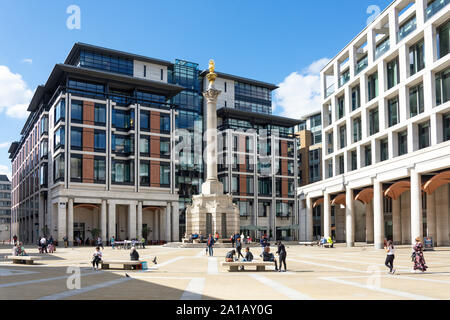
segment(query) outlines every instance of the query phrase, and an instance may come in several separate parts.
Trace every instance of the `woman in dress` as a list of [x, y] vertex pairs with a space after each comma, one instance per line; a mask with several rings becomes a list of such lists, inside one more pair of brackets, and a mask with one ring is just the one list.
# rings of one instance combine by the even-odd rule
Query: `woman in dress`
[[426, 271], [428, 267], [426, 265], [423, 253], [423, 248], [424, 248], [420, 237], [415, 238], [416, 242], [416, 243], [413, 248], [414, 250], [414, 271], [419, 270], [423, 272], [425, 272]]

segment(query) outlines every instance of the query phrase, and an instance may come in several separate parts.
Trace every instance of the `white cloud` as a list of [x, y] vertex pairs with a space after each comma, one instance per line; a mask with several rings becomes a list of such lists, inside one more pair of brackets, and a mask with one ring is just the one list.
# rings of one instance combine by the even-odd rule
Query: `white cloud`
[[31, 64], [33, 63], [33, 60], [30, 58], [25, 58], [21, 60], [22, 63], [26, 63]]
[[297, 119], [307, 114], [321, 110], [321, 95], [320, 72], [325, 65], [329, 62], [329, 58], [322, 58], [314, 62], [301, 72], [294, 72], [287, 76], [282, 83], [278, 84], [279, 88], [275, 92], [275, 106], [281, 108], [281, 115], [283, 116]]
[[9, 142], [3, 142], [5, 143], [0, 143], [0, 150], [2, 148], [6, 148], [10, 146], [11, 143]]
[[20, 74], [13, 74], [8, 67], [0, 65], [0, 112], [5, 111], [8, 116], [15, 118], [25, 118], [28, 116], [27, 107], [33, 95], [33, 91], [28, 88], [28, 86]]
[[10, 181], [11, 179], [11, 172], [10, 168], [4, 165], [0, 165], [0, 174], [8, 175], [6, 176], [8, 177]]

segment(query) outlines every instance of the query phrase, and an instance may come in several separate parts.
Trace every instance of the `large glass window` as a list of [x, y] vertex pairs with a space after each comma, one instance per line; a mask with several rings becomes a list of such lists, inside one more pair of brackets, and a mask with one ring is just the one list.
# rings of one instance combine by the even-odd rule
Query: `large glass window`
[[399, 27], [398, 36], [398, 41], [400, 41], [406, 37], [408, 35], [415, 30], [416, 30], [417, 25], [416, 20], [416, 16], [413, 16], [405, 22]]
[[47, 158], [48, 154], [48, 142], [47, 140], [43, 140], [40, 145], [40, 156], [41, 160], [43, 158]]
[[103, 54], [99, 52], [92, 51], [81, 49], [79, 59], [76, 66], [87, 68], [97, 69], [104, 70], [110, 72], [125, 74], [133, 77], [134, 68], [134, 64], [132, 59], [124, 58], [107, 54]]
[[410, 117], [413, 117], [419, 114], [424, 112], [424, 101], [423, 84], [420, 84], [409, 89], [409, 101], [410, 113]]
[[407, 130], [404, 131], [398, 133], [398, 155], [401, 156], [408, 153], [407, 144]]
[[388, 85], [388, 89], [390, 89], [392, 88], [399, 83], [399, 69], [398, 58], [395, 59], [391, 61], [392, 62], [387, 63], [387, 69]]
[[430, 126], [429, 122], [426, 122], [418, 125], [419, 141], [419, 149], [423, 149], [429, 147], [430, 145]]
[[105, 183], [106, 179], [106, 161], [104, 157], [95, 157], [94, 160], [94, 182], [97, 183]]
[[338, 108], [337, 112], [338, 120], [342, 118], [344, 116], [345, 110], [345, 104], [344, 97], [340, 97], [339, 99], [338, 97]]
[[105, 97], [105, 86], [102, 84], [93, 83], [89, 82], [71, 79], [69, 79], [68, 84], [68, 92], [74, 93], [74, 94], [82, 96], [95, 98], [100, 99], [104, 99]]
[[344, 156], [340, 156], [338, 157], [339, 163], [339, 174], [344, 174], [345, 172], [344, 160]]
[[160, 138], [160, 157], [163, 158], [170, 158], [170, 139], [168, 138]]
[[96, 152], [105, 152], [106, 148], [106, 132], [102, 130], [95, 130], [94, 133], [94, 147]]
[[54, 149], [55, 151], [61, 147], [64, 147], [65, 143], [65, 129], [64, 127], [60, 127], [59, 129], [55, 131], [54, 136]]
[[150, 156], [150, 140], [148, 136], [141, 136], [140, 141], [140, 154], [144, 156]]
[[161, 186], [170, 186], [170, 164], [161, 162], [160, 169], [160, 182]]
[[449, 141], [450, 139], [450, 113], [446, 113], [448, 114], [443, 115], [443, 140], [445, 141]]
[[380, 140], [380, 162], [388, 160], [389, 156], [388, 149], [388, 140], [387, 138], [385, 139]]
[[127, 130], [134, 129], [134, 109], [128, 111], [119, 109], [113, 109], [112, 116], [113, 121], [113, 126], [118, 129]]
[[72, 182], [81, 182], [82, 180], [82, 155], [71, 155], [70, 162], [70, 178]]
[[150, 165], [149, 161], [141, 161], [140, 164], [140, 185], [143, 186], [150, 186]]
[[130, 184], [134, 183], [134, 161], [132, 160], [128, 161], [114, 160], [112, 162], [112, 169], [111, 174], [112, 182], [118, 184]]
[[54, 111], [54, 122], [55, 126], [59, 121], [64, 121], [65, 117], [65, 99], [61, 99], [56, 105]]
[[41, 119], [40, 124], [40, 136], [42, 136], [48, 133], [48, 118], [47, 116], [43, 116]]
[[372, 163], [372, 158], [371, 145], [366, 145], [364, 149], [365, 159], [365, 166], [370, 166]]
[[71, 121], [77, 123], [82, 123], [83, 121], [83, 103], [82, 101], [72, 100], [71, 103]]
[[65, 170], [64, 163], [64, 155], [65, 154], [61, 153], [54, 159], [54, 181], [55, 183], [59, 181], [64, 181], [64, 174]]
[[272, 196], [272, 179], [270, 178], [263, 178], [258, 180], [258, 184], [259, 194], [261, 196]]
[[438, 41], [438, 50], [439, 56], [438, 54], [439, 59], [447, 55], [450, 51], [450, 40], [449, 42], [450, 34], [450, 20], [443, 25], [439, 27], [437, 31]]
[[395, 97], [395, 98], [388, 100], [388, 123], [389, 127], [396, 125], [398, 122], [398, 97]]
[[369, 101], [377, 97], [378, 95], [378, 73], [374, 73], [368, 77], [368, 101]]
[[150, 113], [147, 111], [141, 111], [140, 116], [140, 130], [145, 131], [150, 131]]
[[410, 47], [409, 52], [410, 74], [411, 76], [423, 69], [424, 69], [425, 65], [425, 61], [424, 54], [425, 54], [424, 41], [422, 40]]
[[113, 152], [120, 154], [130, 154], [134, 153], [134, 137], [132, 136], [119, 135], [113, 134], [112, 139], [112, 148]]
[[94, 110], [94, 121], [96, 125], [105, 125], [106, 123], [106, 105], [97, 103], [95, 103]]
[[341, 149], [346, 147], [346, 126], [344, 125], [340, 127], [339, 130], [340, 147]]
[[354, 143], [360, 141], [362, 138], [362, 132], [361, 121], [361, 117], [356, 117], [358, 118], [353, 119], [353, 141]]
[[369, 111], [369, 131], [370, 135], [373, 135], [379, 132], [379, 122], [378, 107], [370, 110]]
[[450, 100], [450, 68], [447, 68], [447, 69], [440, 73], [436, 74], [436, 105], [439, 105], [444, 103]]
[[161, 113], [160, 116], [160, 132], [162, 133], [169, 134], [170, 132], [170, 116], [169, 114], [165, 114]]
[[361, 104], [360, 103], [360, 86], [358, 85], [352, 89], [352, 111], [353, 111], [359, 108]]
[[356, 150], [352, 150], [354, 151], [351, 151], [351, 169], [352, 171], [357, 170], [357, 154]]
[[70, 133], [71, 139], [71, 149], [76, 150], [81, 150], [83, 145], [82, 137], [83, 135], [83, 128], [75, 127], [71, 127], [71, 135]]

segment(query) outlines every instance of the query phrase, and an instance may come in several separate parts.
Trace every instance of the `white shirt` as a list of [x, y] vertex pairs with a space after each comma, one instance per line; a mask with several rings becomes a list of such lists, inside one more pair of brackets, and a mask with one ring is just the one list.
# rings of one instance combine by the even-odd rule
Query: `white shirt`
[[102, 252], [101, 251], [98, 251], [94, 252], [94, 257], [97, 256], [100, 258], [102, 258]]
[[387, 255], [394, 255], [395, 253], [395, 249], [393, 247], [389, 247], [387, 248], [388, 252], [387, 250]]
[[46, 239], [44, 238], [43, 237], [40, 241], [41, 244], [45, 244], [46, 243]]

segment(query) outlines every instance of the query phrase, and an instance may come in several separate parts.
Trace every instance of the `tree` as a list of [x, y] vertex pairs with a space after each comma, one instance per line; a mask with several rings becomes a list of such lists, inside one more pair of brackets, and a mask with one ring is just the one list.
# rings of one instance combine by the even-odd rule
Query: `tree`
[[101, 230], [96, 228], [95, 228], [91, 230], [91, 234], [93, 239], [94, 240], [98, 238], [101, 232]]
[[147, 226], [144, 226], [142, 229], [142, 237], [147, 240], [148, 234], [150, 230], [149, 229]]

